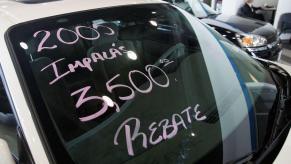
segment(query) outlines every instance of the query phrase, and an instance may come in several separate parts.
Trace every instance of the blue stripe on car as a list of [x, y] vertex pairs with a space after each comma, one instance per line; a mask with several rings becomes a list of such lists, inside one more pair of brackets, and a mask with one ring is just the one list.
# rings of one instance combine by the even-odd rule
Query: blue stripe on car
[[250, 124], [251, 134], [251, 139], [252, 149], [253, 151], [256, 150], [257, 145], [256, 132], [256, 128], [254, 111], [253, 106], [248, 89], [244, 82], [242, 78], [239, 70], [236, 64], [233, 60], [230, 54], [231, 52], [221, 43], [219, 39], [214, 33], [210, 27], [203, 24], [212, 34], [225, 53], [232, 66], [233, 70], [234, 70], [237, 77], [239, 81], [241, 87], [243, 91], [244, 97], [246, 101], [248, 109], [249, 120]]

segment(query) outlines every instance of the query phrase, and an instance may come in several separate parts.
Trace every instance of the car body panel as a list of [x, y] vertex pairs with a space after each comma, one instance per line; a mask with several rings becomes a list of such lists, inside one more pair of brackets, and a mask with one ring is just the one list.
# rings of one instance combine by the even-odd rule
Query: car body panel
[[274, 42], [273, 38], [277, 36], [277, 32], [273, 26], [271, 24], [257, 20], [252, 19], [248, 19], [238, 16], [232, 15], [234, 16], [229, 16], [221, 14], [222, 15], [213, 16], [206, 18], [202, 19], [202, 21], [210, 25], [212, 25], [231, 30], [232, 31], [238, 33], [247, 33], [259, 35], [263, 36], [268, 39], [268, 43]]
[[204, 21], [203, 22], [211, 26], [218, 27], [230, 30], [231, 31], [238, 33], [242, 33], [244, 32], [239, 29], [226, 23], [222, 21], [218, 21], [214, 19], [208, 18], [204, 18], [200, 20]]
[[290, 77], [291, 75], [291, 66], [284, 64], [274, 61], [270, 61], [262, 58], [256, 57], [254, 58], [260, 61], [266, 62], [270, 62], [281, 67], [288, 73], [289, 73]]
[[[1, 75], [4, 80], [3, 82], [9, 93], [7, 93], [8, 96], [13, 103], [13, 109], [17, 115], [18, 120], [20, 125], [21, 125], [28, 144], [32, 152], [38, 152], [37, 154], [33, 154], [34, 159], [36, 163], [42, 163], [46, 164], [50, 162], [48, 162], [46, 153], [41, 145], [41, 141], [35, 125], [32, 118], [30, 111], [21, 87], [20, 82], [17, 76], [13, 62], [7, 48], [0, 48], [0, 62], [2, 71]], [[1, 24], [0, 33], [3, 35], [0, 38], [0, 43], [1, 47], [7, 47], [4, 37], [4, 33], [6, 32], [3, 28], [4, 26], [9, 27], [8, 24], [13, 22], [9, 21], [0, 20], [6, 24]]]
[[285, 142], [279, 154], [274, 162], [274, 164], [283, 164], [287, 163], [286, 164], [290, 162], [290, 158], [291, 146], [291, 133], [289, 129], [289, 133]]
[[[166, 3], [161, 1], [155, 0], [124, 0], [120, 1], [112, 0], [85, 1], [69, 0], [64, 0], [34, 4], [25, 4], [15, 1], [4, 0], [6, 1], [0, 1], [0, 11], [1, 15], [13, 20], [15, 24], [18, 23], [36, 19], [67, 13], [93, 9], [99, 8], [103, 8], [115, 6], [130, 5], [138, 4], [161, 3]], [[61, 6], [67, 6], [65, 7], [59, 7]]]
[[[15, 163], [10, 153], [10, 151], [8, 145], [6, 141], [0, 138], [0, 148], [1, 152], [0, 150], [1, 163], [4, 164], [15, 164]], [[1, 151], [4, 150], [6, 151]]]

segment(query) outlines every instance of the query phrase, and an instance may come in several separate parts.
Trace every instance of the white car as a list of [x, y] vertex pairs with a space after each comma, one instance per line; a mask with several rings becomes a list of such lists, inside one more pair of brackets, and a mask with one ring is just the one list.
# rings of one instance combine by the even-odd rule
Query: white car
[[288, 153], [290, 154], [290, 140], [291, 136], [287, 137], [290, 129], [290, 78], [291, 68], [259, 59], [254, 59], [213, 30], [188, 13], [165, 2], [154, 0], [106, 0], [92, 1], [70, 0], [47, 0], [43, 2], [36, 0], [0, 1], [0, 72], [1, 76], [0, 123], [0, 163], [32, 163], [41, 164], [52, 163], [105, 164], [110, 163], [145, 164], [156, 163], [160, 164], [225, 163], [242, 163], [246, 162], [267, 163], [275, 160], [279, 163], [288, 163]]

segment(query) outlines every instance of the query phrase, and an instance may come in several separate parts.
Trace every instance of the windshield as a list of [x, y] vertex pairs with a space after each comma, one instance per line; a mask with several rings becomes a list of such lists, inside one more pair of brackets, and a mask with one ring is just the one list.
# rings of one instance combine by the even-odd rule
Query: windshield
[[171, 0], [172, 3], [177, 6], [185, 10], [199, 18], [203, 18], [207, 17], [211, 15], [217, 15], [218, 13], [209, 6], [203, 2], [202, 2], [199, 0]]
[[[138, 6], [119, 7], [63, 16], [24, 24], [17, 26], [9, 33], [13, 43], [13, 47], [17, 52], [17, 57], [34, 101], [36, 112], [45, 130], [51, 121], [65, 151], [55, 155], [58, 160], [63, 160], [65, 154], [76, 163], [126, 163], [169, 163], [169, 161], [187, 161], [191, 163], [208, 159], [203, 158], [214, 153], [218, 161], [222, 159], [220, 122], [217, 116], [216, 104], [207, 71], [196, 36], [191, 26], [184, 17], [174, 8], [168, 5], [136, 5]], [[56, 138], [49, 129], [48, 139]], [[56, 140], [51, 145], [54, 150]], [[59, 150], [61, 145], [57, 145]], [[189, 154], [198, 154], [193, 156]]]
[[[261, 86], [255, 84], [263, 82], [273, 84], [269, 77], [264, 69], [246, 56], [234, 57], [237, 64], [242, 66], [238, 69], [225, 68], [225, 63], [218, 59], [214, 64], [209, 62], [216, 54], [202, 53], [201, 44], [197, 39], [198, 32], [194, 32], [194, 27], [199, 24], [198, 20], [191, 22], [177, 9], [167, 4], [148, 4], [117, 7], [87, 11], [57, 16], [24, 23], [12, 27], [7, 34], [13, 60], [21, 79], [32, 112], [45, 136], [45, 140], [55, 161], [62, 163], [126, 163], [131, 164], [142, 163], [227, 163], [251, 154], [255, 149], [256, 139], [252, 137], [257, 133], [254, 121], [249, 124], [249, 109], [244, 97], [245, 93], [238, 82], [253, 82], [250, 88], [257, 88]], [[233, 44], [225, 43], [225, 47], [229, 49], [231, 54], [238, 54], [237, 50], [232, 48]], [[243, 72], [244, 78], [238, 80], [236, 76], [229, 77], [239, 71]], [[253, 104], [248, 104], [253, 107], [259, 96], [253, 98]], [[258, 89], [256, 93], [260, 95], [263, 91]], [[270, 105], [273, 101], [272, 96], [268, 101]], [[224, 56], [223, 60], [230, 62]], [[265, 105], [263, 100], [260, 104]]]

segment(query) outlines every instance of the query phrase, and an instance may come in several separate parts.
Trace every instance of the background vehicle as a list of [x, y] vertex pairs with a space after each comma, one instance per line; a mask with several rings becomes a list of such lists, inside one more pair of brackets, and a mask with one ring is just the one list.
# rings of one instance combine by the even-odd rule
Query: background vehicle
[[[286, 71], [275, 65], [265, 62], [259, 63], [208, 26], [203, 24], [190, 14], [167, 3], [159, 1], [135, 0], [117, 1], [75, 1], [69, 0], [29, 5], [8, 1], [4, 3], [7, 7], [2, 13], [0, 30], [5, 38], [0, 39], [0, 48], [1, 77], [6, 97], [11, 109], [4, 112], [9, 113], [14, 112], [18, 128], [10, 131], [17, 136], [13, 138], [19, 141], [17, 153], [14, 153], [14, 159], [21, 162], [50, 163], [159, 163], [214, 163], [256, 162], [273, 161], [283, 145], [290, 128], [290, 86], [290, 77]], [[13, 9], [21, 7], [23, 14]], [[13, 150], [17, 150], [13, 144], [7, 143]], [[2, 122], [3, 127], [7, 129], [7, 124]], [[33, 11], [40, 14], [33, 14], [28, 11]]]
[[210, 7], [206, 4], [198, 0], [165, 0], [187, 11], [195, 16], [199, 18], [205, 23], [209, 25], [219, 32], [222, 35], [238, 46], [245, 50], [250, 55], [271, 60], [277, 60], [279, 55], [281, 54], [282, 47], [276, 29], [269, 23], [253, 19], [249, 19], [238, 16], [232, 15], [232, 16], [220, 14], [215, 11]]

